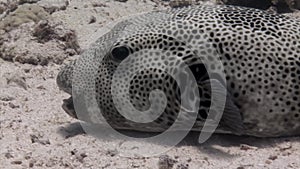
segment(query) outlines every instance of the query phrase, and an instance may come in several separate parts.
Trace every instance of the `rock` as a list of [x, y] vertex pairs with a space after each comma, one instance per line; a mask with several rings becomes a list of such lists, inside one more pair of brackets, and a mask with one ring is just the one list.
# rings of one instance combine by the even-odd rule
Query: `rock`
[[292, 149], [292, 144], [288, 143], [284, 144], [283, 144], [279, 146], [279, 151], [281, 152]]
[[25, 64], [23, 70], [25, 73], [29, 73], [32, 68], [26, 65], [25, 67]]
[[15, 100], [15, 97], [12, 96], [8, 94], [4, 93], [0, 93], [0, 100], [3, 101], [10, 101]]
[[66, 10], [66, 9], [69, 5], [69, 1], [67, 0], [52, 1], [46, 0], [42, 0], [37, 3], [37, 4], [42, 7], [49, 13], [51, 14], [58, 11], [62, 10]]
[[300, 10], [300, 0], [272, 0], [272, 1], [274, 5], [277, 9], [278, 12], [281, 13], [291, 12], [296, 10]]
[[158, 168], [161, 169], [172, 169], [174, 165], [177, 161], [171, 158], [170, 156], [166, 155], [161, 155], [159, 158], [158, 164]]
[[81, 153], [79, 153], [77, 149], [75, 149], [71, 151], [71, 155], [76, 157], [76, 158], [79, 162], [83, 163], [84, 158], [88, 157], [87, 156], [87, 154], [85, 152]]
[[[212, 1], [195, 0], [170, 0], [168, 5], [173, 8], [186, 7], [186, 6], [195, 5], [204, 5], [202, 4], [209, 5], [214, 5], [217, 3]], [[169, 0], [164, 0], [167, 1]], [[220, 0], [215, 0], [218, 1]]]
[[40, 136], [37, 136], [33, 134], [30, 135], [31, 141], [33, 143], [38, 143], [44, 145], [50, 144], [50, 141], [47, 139], [41, 139]]
[[79, 150], [75, 149], [70, 152], [72, 154], [70, 155], [75, 155], [78, 151]]
[[240, 150], [246, 150], [244, 151], [251, 150], [255, 150], [258, 148], [256, 147], [250, 146], [245, 144], [241, 144], [240, 146]]
[[74, 30], [66, 28], [60, 21], [59, 23], [53, 22], [49, 22], [49, 24], [54, 30], [54, 37], [58, 40], [59, 40], [64, 43], [63, 46], [64, 46], [64, 50], [69, 49], [74, 49], [79, 55], [81, 52], [81, 50], [77, 40], [77, 36]]
[[45, 90], [47, 89], [42, 85], [41, 85], [37, 87], [38, 88], [36, 89]]
[[34, 55], [29, 55], [29, 51], [24, 51], [24, 55], [18, 54], [14, 57], [13, 61], [15, 62], [26, 63], [36, 65], [43, 65], [43, 66], [48, 64], [50, 59], [48, 58], [50, 57], [46, 57], [41, 53], [34, 53]]
[[279, 157], [275, 155], [271, 155], [271, 157], [270, 155], [268, 159], [271, 160], [275, 160]]
[[78, 54], [80, 53], [76, 51], [76, 50], [68, 48], [68, 49], [65, 50], [65, 53], [70, 56], [73, 56]]
[[177, 165], [177, 168], [175, 169], [188, 169], [189, 167], [189, 165], [187, 164], [181, 164]]
[[300, 1], [299, 0], [295, 0], [294, 3], [295, 10], [296, 9], [300, 9]]
[[[3, 46], [3, 42], [0, 46], [0, 57], [5, 60], [8, 61], [12, 61], [15, 56], [15, 48], [6, 46], [5, 43]], [[0, 36], [0, 42], [2, 37], [3, 39], [3, 36]]]
[[27, 154], [23, 157], [27, 160], [31, 159], [32, 155], [32, 152], [28, 152], [30, 153], [25, 153]]
[[244, 169], [246, 168], [242, 166], [238, 166], [240, 167], [237, 167], [237, 169]]
[[30, 160], [29, 163], [29, 168], [32, 168], [33, 167], [35, 162], [37, 161], [33, 160]]
[[38, 42], [43, 43], [44, 43], [52, 39], [54, 39], [54, 28], [49, 25], [49, 21], [47, 20], [41, 20], [41, 21], [37, 23], [37, 26], [36, 24], [33, 30], [33, 36], [36, 37], [37, 37]]
[[18, 8], [18, 2], [15, 0], [11, 0], [13, 1], [5, 1], [7, 2], [0, 1], [0, 20], [1, 20], [12, 12]]
[[27, 90], [28, 86], [26, 82], [26, 80], [24, 76], [18, 73], [14, 73], [16, 74], [5, 74], [8, 86], [9, 85], [10, 85], [14, 84], [18, 86], [23, 88], [23, 89]]
[[0, 14], [3, 14], [5, 12], [6, 8], [7, 7], [3, 6], [5, 5], [0, 3]]
[[31, 22], [35, 22], [36, 23], [40, 21], [41, 20], [49, 18], [50, 16], [43, 8], [37, 5], [33, 4], [24, 4], [24, 5], [17, 6], [19, 7], [12, 13], [11, 13], [4, 18], [0, 23], [0, 29], [1, 29], [7, 32], [11, 30], [16, 28], [25, 23]]
[[36, 25], [33, 31], [33, 36], [37, 37], [37, 39], [40, 43], [44, 43], [54, 39], [64, 42], [64, 48], [65, 50], [69, 49], [73, 49], [74, 50], [79, 54], [81, 50], [78, 43], [76, 34], [74, 30], [68, 29], [63, 26], [62, 23], [53, 21], [51, 20], [42, 20]]

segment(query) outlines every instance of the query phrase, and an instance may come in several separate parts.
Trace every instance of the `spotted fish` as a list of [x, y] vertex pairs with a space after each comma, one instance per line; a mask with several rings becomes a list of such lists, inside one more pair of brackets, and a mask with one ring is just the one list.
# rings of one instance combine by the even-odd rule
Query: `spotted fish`
[[[179, 112], [189, 108], [181, 106], [182, 99], [180, 96], [183, 92], [179, 90], [178, 82], [167, 72], [152, 66], [162, 64], [169, 66], [173, 72], [182, 72], [182, 62], [190, 69], [197, 85], [197, 96], [199, 96], [199, 106], [197, 110], [197, 118], [193, 125], [193, 130], [198, 131], [202, 129], [205, 121], [209, 120], [214, 121], [214, 117], [209, 116], [214, 110], [212, 106], [218, 107], [217, 102], [220, 97], [211, 97], [214, 90], [217, 96], [225, 96], [224, 110], [216, 131], [241, 135], [247, 135], [261, 137], [291, 136], [300, 135], [300, 21], [286, 16], [267, 13], [257, 9], [229, 6], [192, 6], [187, 7], [144, 13], [118, 23], [107, 33], [102, 36], [87, 50], [80, 57], [81, 61], [76, 60], [62, 68], [57, 77], [57, 83], [60, 89], [72, 95], [75, 71], [81, 74], [79, 78], [82, 82], [90, 80], [91, 76], [95, 77], [91, 84], [77, 83], [78, 88], [95, 90], [96, 103], [105, 119], [113, 128], [136, 130], [148, 132], [161, 132], [169, 128], [175, 122]], [[116, 87], [128, 88], [128, 98], [130, 102], [137, 110], [146, 111], [151, 105], [149, 99], [152, 91], [156, 89], [162, 90], [166, 98], [165, 109], [154, 121], [145, 123], [137, 123], [122, 116], [114, 103], [112, 93]], [[117, 68], [125, 64], [130, 65], [119, 74], [135, 72], [127, 85], [120, 84], [113, 86], [113, 78], [118, 73]], [[63, 108], [70, 116], [77, 117], [73, 104], [74, 96], [64, 101]], [[88, 114], [82, 120], [93, 122], [94, 117]], [[224, 72], [224, 78], [220, 77], [217, 72]], [[163, 64], [157, 61], [162, 58], [166, 59]], [[145, 66], [137, 71], [137, 65]], [[194, 94], [185, 100], [194, 99]]]

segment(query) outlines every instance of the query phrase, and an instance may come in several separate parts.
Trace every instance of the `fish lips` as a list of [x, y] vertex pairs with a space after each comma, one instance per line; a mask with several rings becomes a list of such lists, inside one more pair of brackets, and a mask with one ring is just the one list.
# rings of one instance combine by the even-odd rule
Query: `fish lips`
[[64, 98], [63, 103], [62, 106], [63, 110], [70, 116], [74, 118], [78, 119], [78, 117], [75, 111], [73, 102], [73, 98], [71, 97], [67, 99], [65, 99]]

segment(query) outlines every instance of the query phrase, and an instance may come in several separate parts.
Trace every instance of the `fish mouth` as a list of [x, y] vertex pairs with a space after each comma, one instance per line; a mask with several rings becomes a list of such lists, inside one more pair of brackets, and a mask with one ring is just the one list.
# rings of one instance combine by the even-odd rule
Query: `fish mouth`
[[66, 99], [63, 100], [63, 104], [62, 105], [63, 110], [70, 116], [74, 118], [78, 119], [77, 115], [74, 108], [73, 99], [71, 96], [70, 98]]

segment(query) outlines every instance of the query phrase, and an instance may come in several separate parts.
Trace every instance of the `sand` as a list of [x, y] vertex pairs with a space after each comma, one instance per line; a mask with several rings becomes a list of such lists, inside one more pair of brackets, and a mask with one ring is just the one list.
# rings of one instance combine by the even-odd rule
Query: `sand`
[[[200, 133], [190, 133], [184, 140], [167, 152], [153, 157], [124, 157], [120, 152], [119, 146], [125, 141], [123, 140], [104, 138], [96, 138], [84, 132], [78, 120], [72, 119], [61, 108], [62, 100], [69, 96], [57, 88], [55, 79], [61, 65], [53, 62], [53, 58], [44, 65], [33, 65], [27, 57], [24, 64], [17, 61], [0, 60], [0, 168], [51, 168], [55, 169], [64, 168], [127, 169], [127, 168], [156, 169], [186, 168], [193, 169], [205, 168], [210, 169], [220, 168], [229, 169], [267, 168], [274, 169], [291, 168], [295, 169], [300, 168], [300, 137], [284, 138], [270, 138], [266, 139], [216, 134], [203, 144], [196, 143]], [[118, 2], [110, 0], [89, 2], [81, 0], [71, 0], [64, 10], [59, 9], [51, 14], [52, 19], [60, 22], [67, 28], [75, 30], [80, 47], [83, 51], [104, 32], [100, 29], [105, 25], [121, 17], [147, 11], [167, 8], [164, 3], [147, 0], [129, 0], [125, 2]], [[65, 43], [58, 40], [42, 44], [40, 48], [38, 46], [28, 52], [37, 51], [33, 54], [41, 53], [49, 45], [50, 49], [57, 50], [50, 52], [58, 53], [56, 57], [68, 57], [65, 61], [76, 58], [76, 51], [72, 56], [66, 55], [65, 50], [52, 44], [55, 43]], [[32, 40], [25, 41], [24, 35], [29, 35], [21, 31], [31, 28], [30, 23], [16, 31], [23, 39], [13, 43], [20, 45]], [[150, 146], [154, 149], [158, 149], [166, 145], [157, 145], [144, 142], [145, 147]], [[64, 5], [64, 1], [57, 1], [59, 7]], [[40, 4], [54, 1], [41, 0]], [[131, 132], [137, 135], [142, 135], [142, 133]]]

